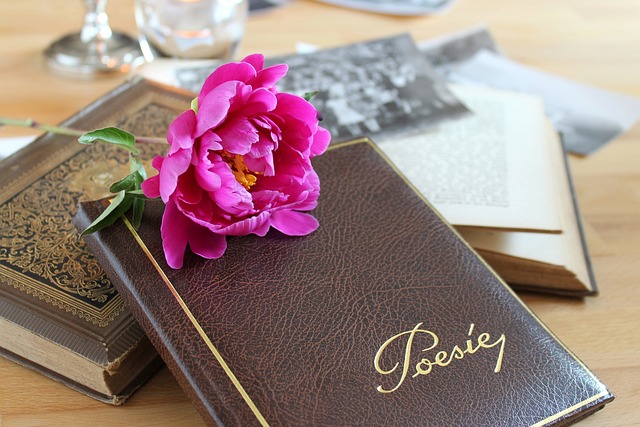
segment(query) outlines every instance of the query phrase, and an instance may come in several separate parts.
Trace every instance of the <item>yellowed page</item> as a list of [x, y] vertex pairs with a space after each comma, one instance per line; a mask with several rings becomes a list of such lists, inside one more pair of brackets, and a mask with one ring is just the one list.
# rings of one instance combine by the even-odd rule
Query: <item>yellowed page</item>
[[454, 85], [450, 88], [475, 114], [444, 124], [436, 129], [408, 137], [380, 142], [380, 147], [407, 177], [450, 222], [455, 225], [553, 232], [561, 231], [561, 222], [553, 172], [549, 163], [545, 118], [541, 100], [533, 96], [489, 89]]
[[591, 284], [583, 246], [580, 235], [579, 226], [570, 188], [565, 169], [562, 149], [557, 135], [549, 122], [548, 128], [551, 162], [559, 173], [557, 191], [562, 207], [563, 232], [559, 234], [533, 233], [465, 228], [458, 229], [462, 236], [475, 248], [550, 264], [563, 267], [575, 274], [578, 279], [590, 289]]

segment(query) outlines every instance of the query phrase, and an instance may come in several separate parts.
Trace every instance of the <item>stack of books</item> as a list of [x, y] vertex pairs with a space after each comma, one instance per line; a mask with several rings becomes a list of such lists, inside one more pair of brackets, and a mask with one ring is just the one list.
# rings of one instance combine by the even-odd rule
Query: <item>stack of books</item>
[[[414, 94], [422, 85], [411, 86], [406, 77], [416, 74], [399, 66], [403, 73], [386, 82], [385, 101], [377, 105], [404, 125], [391, 131], [373, 116], [340, 123], [336, 115], [336, 137], [327, 152], [313, 161], [323, 186], [319, 204], [313, 213], [322, 225], [308, 237], [287, 237], [273, 230], [264, 237], [249, 236], [229, 239], [227, 253], [218, 260], [206, 260], [188, 253], [182, 270], [169, 269], [163, 257], [159, 227], [164, 205], [149, 203], [138, 231], [125, 219], [78, 242], [73, 226], [83, 229], [105, 210], [106, 189], [81, 183], [109, 183], [127, 163], [126, 154], [99, 146], [80, 146], [73, 138], [46, 136], [0, 164], [0, 172], [13, 175], [0, 200], [0, 345], [5, 355], [101, 399], [119, 404], [156, 368], [159, 354], [209, 425], [566, 425], [604, 407], [613, 397], [604, 384], [521, 302], [512, 287], [583, 296], [596, 291], [562, 146], [535, 97], [442, 84], [436, 92], [447, 100], [428, 126], [413, 126], [411, 108], [423, 108], [414, 102], [402, 104], [400, 86]], [[190, 105], [191, 94], [144, 80], [132, 80], [65, 123], [86, 130], [113, 124], [140, 135], [163, 136], [170, 121]], [[81, 335], [88, 335], [106, 356], [92, 363], [78, 348]], [[375, 41], [376, 49], [359, 46], [352, 51], [369, 55], [390, 42]], [[341, 103], [341, 98], [318, 98], [328, 110]], [[80, 367], [59, 360], [66, 354], [87, 362]], [[115, 387], [97, 380], [117, 376]], [[45, 147], [52, 156], [43, 162], [39, 154]], [[289, 78], [295, 79], [297, 60], [293, 60]], [[522, 217], [516, 210], [532, 208], [537, 209]], [[356, 138], [347, 131], [371, 134]], [[53, 332], [65, 330], [73, 340]], [[150, 160], [157, 148], [146, 148]], [[394, 42], [406, 45], [406, 36]]]

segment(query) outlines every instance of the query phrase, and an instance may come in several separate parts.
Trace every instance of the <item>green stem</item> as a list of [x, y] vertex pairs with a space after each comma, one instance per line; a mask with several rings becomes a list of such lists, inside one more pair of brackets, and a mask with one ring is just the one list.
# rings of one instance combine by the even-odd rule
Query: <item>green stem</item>
[[142, 143], [159, 144], [167, 144], [167, 140], [164, 138], [144, 137], [135, 137], [136, 142]]
[[63, 127], [48, 125], [37, 122], [31, 119], [24, 119], [26, 120], [8, 118], [0, 117], [0, 126], [11, 126], [31, 128], [48, 132], [62, 135], [79, 136], [83, 135], [85, 132], [75, 129]]
[[[73, 136], [79, 137], [87, 133], [87, 131], [65, 127], [43, 124], [30, 119], [19, 119], [0, 117], [0, 127], [5, 126], [11, 126], [27, 128], [31, 128], [55, 134]], [[143, 137], [135, 137], [136, 142], [145, 143], [159, 143], [166, 144], [167, 142], [165, 138]]]

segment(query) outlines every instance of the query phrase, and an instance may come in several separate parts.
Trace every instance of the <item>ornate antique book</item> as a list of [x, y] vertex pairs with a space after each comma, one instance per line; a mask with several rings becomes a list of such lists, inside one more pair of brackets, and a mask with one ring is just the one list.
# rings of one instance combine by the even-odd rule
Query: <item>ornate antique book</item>
[[[592, 372], [555, 337], [367, 138], [335, 145], [313, 161], [322, 185], [319, 205], [313, 212], [321, 224], [318, 230], [306, 237], [287, 237], [273, 230], [262, 238], [254, 236], [229, 238], [226, 254], [218, 260], [205, 260], [187, 253], [183, 269], [173, 271], [164, 261], [159, 230], [163, 203], [149, 203], [141, 227], [136, 231], [126, 219], [85, 239], [176, 378], [210, 425], [491, 425], [566, 425], [601, 408], [614, 397]], [[81, 204], [73, 223], [82, 230], [105, 208], [107, 201]]]
[[[0, 354], [103, 401], [118, 405], [153, 372], [162, 362], [116, 291], [78, 235], [71, 222], [78, 200], [92, 200], [109, 194], [107, 185], [128, 173], [128, 158], [126, 153], [105, 145], [85, 146], [78, 143], [76, 137], [46, 135], [0, 163], [0, 289]], [[65, 126], [89, 130], [109, 125], [118, 125], [142, 135], [164, 136], [170, 120], [189, 105], [191, 96], [145, 82], [130, 82], [103, 97], [65, 122]], [[156, 147], [142, 147], [151, 156]]]

